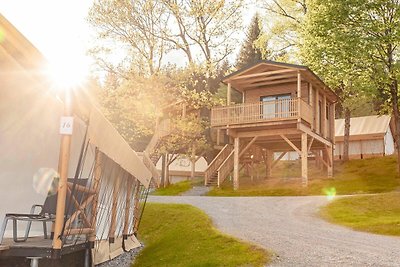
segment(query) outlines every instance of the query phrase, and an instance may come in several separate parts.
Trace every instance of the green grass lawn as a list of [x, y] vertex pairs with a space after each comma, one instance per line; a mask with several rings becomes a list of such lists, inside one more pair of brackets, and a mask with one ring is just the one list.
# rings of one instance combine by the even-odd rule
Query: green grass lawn
[[155, 190], [152, 194], [155, 195], [166, 196], [170, 196], [179, 195], [184, 192], [189, 190], [192, 188], [192, 184], [190, 180], [187, 180], [172, 184], [167, 187], [163, 188], [159, 188]]
[[[304, 195], [349, 194], [372, 193], [391, 192], [400, 186], [400, 180], [397, 176], [396, 163], [396, 157], [386, 157], [357, 160], [353, 160], [346, 163], [337, 162], [335, 166], [334, 179], [328, 179], [310, 163], [309, 166], [309, 186], [306, 188], [302, 188], [300, 179], [290, 178], [293, 177], [300, 177], [300, 169], [299, 162], [282, 162], [273, 169], [273, 174], [276, 178], [268, 179], [262, 179], [251, 181], [250, 178], [242, 175], [240, 179], [240, 188], [237, 192], [233, 190], [232, 182], [227, 179], [220, 189], [216, 188], [207, 193], [211, 196], [287, 196]], [[263, 173], [262, 169], [259, 173]]]
[[164, 188], [159, 188], [155, 190], [152, 194], [153, 195], [166, 196], [176, 196], [193, 188], [193, 186], [198, 185], [203, 185], [204, 181], [203, 178], [196, 178], [193, 180], [186, 180], [172, 184]]
[[213, 228], [211, 221], [205, 213], [198, 209], [189, 205], [175, 204], [157, 204], [151, 203], [146, 206], [140, 228], [139, 233], [139, 238], [144, 241], [145, 246], [136, 260], [134, 266], [247, 266], [264, 266], [270, 259], [270, 255], [267, 251], [255, 246], [222, 234]]
[[379, 234], [400, 236], [400, 192], [393, 192], [391, 193], [380, 194], [368, 196], [358, 196], [346, 197], [338, 199], [321, 209], [321, 213], [322, 217], [327, 219], [328, 221], [350, 227], [357, 230], [365, 231]]

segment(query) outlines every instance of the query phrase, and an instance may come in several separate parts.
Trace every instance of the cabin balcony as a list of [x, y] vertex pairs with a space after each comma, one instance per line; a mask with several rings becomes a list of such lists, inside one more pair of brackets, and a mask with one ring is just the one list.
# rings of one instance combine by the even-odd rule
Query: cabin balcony
[[254, 103], [243, 103], [220, 107], [216, 107], [211, 110], [211, 127], [227, 127], [244, 126], [255, 123], [265, 122], [288, 121], [298, 120], [299, 121], [303, 121], [311, 125], [313, 122], [313, 109], [307, 102], [300, 98], [290, 98], [286, 99], [282, 99], [267, 101], [262, 101]]

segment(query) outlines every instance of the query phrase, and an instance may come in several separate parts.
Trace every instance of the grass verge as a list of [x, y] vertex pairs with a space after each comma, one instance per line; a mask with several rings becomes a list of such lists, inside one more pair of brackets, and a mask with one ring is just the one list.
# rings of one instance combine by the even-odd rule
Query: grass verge
[[354, 160], [344, 163], [337, 162], [335, 166], [334, 179], [327, 179], [310, 164], [310, 178], [308, 188], [302, 188], [300, 179], [290, 178], [300, 176], [298, 163], [282, 162], [273, 172], [274, 176], [280, 179], [262, 179], [251, 181], [249, 177], [240, 177], [240, 190], [234, 191], [231, 181], [226, 181], [220, 189], [216, 188], [208, 192], [208, 196], [287, 196], [306, 195], [353, 194], [391, 192], [400, 186], [400, 179], [397, 178], [396, 161], [396, 157], [385, 157], [358, 160]]
[[167, 187], [163, 188], [159, 188], [155, 190], [152, 194], [154, 195], [165, 196], [173, 196], [180, 195], [180, 194], [189, 190], [192, 188], [192, 184], [190, 180], [187, 180], [172, 184]]
[[386, 235], [400, 236], [400, 192], [392, 192], [394, 193], [389, 193], [366, 196], [358, 196], [341, 198], [334, 201], [321, 209], [321, 216], [331, 222], [343, 225], [357, 230], [369, 232]]
[[159, 204], [151, 203], [146, 206], [139, 232], [139, 238], [144, 241], [145, 247], [136, 259], [134, 266], [247, 266], [264, 266], [270, 259], [269, 253], [263, 249], [222, 234], [213, 228], [211, 221], [205, 213], [198, 209], [189, 205], [175, 204]]

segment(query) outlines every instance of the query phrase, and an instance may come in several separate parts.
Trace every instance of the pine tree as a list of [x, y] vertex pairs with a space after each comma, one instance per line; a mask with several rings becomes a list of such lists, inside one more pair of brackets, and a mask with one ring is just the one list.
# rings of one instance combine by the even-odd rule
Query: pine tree
[[260, 49], [255, 46], [255, 42], [259, 37], [261, 33], [259, 22], [259, 17], [256, 13], [251, 22], [246, 35], [246, 39], [243, 44], [239, 53], [236, 64], [236, 68], [238, 69], [242, 68], [247, 65], [254, 63], [262, 59], [262, 54]]

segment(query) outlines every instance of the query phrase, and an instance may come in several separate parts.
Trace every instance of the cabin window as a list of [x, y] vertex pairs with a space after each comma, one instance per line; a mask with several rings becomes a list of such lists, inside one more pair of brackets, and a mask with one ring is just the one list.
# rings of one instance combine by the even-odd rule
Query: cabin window
[[290, 104], [291, 94], [281, 94], [283, 95], [263, 96], [260, 99], [260, 101], [263, 102], [261, 112], [262, 110], [262, 115], [264, 119], [273, 118], [279, 118], [290, 117], [290, 110], [291, 102]]

